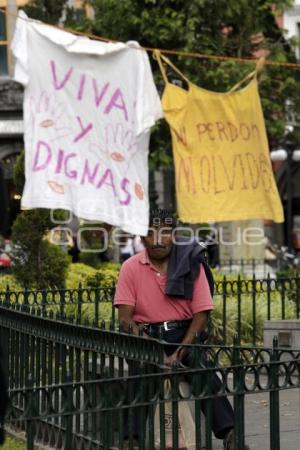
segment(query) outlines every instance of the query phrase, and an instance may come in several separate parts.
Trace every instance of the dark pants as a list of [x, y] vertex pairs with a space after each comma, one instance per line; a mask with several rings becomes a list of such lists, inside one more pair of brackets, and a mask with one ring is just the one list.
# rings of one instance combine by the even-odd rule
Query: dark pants
[[[226, 435], [228, 431], [234, 427], [234, 413], [231, 405], [227, 398], [228, 397], [216, 397], [211, 399], [211, 416], [212, 430], [216, 438], [223, 439]], [[165, 342], [172, 343], [181, 343], [186, 332], [186, 328], [182, 328], [180, 329], [172, 330], [165, 332], [162, 337]], [[215, 394], [221, 390], [222, 384], [218, 376], [215, 374], [210, 377], [210, 391]], [[138, 431], [142, 425], [137, 414], [135, 414], [133, 420], [133, 425], [132, 434], [138, 437]], [[189, 353], [183, 358], [182, 363], [188, 367], [194, 366], [194, 362], [191, 355]], [[139, 364], [135, 362], [133, 363], [128, 362], [130, 367], [130, 375], [139, 374]], [[167, 356], [171, 355], [176, 350], [176, 346], [170, 346], [166, 345], [164, 350]], [[201, 401], [201, 408], [204, 414], [206, 414], [207, 401]], [[207, 360], [204, 355], [201, 359], [200, 366], [204, 368], [207, 364]], [[125, 425], [124, 429], [128, 431], [128, 424], [125, 417]], [[202, 341], [204, 340], [205, 335], [203, 334]], [[152, 334], [152, 337], [159, 337]], [[199, 367], [199, 362], [197, 362], [197, 366]], [[201, 343], [201, 335], [199, 340]], [[137, 385], [135, 389], [139, 389]]]

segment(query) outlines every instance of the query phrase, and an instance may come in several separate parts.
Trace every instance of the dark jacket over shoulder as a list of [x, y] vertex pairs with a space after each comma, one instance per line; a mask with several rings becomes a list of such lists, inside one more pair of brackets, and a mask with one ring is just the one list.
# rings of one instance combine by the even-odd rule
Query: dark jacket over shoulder
[[173, 245], [168, 266], [166, 290], [166, 295], [174, 297], [190, 299], [193, 297], [194, 283], [200, 272], [200, 270], [204, 270], [210, 287], [211, 295], [213, 295], [214, 287], [213, 277], [205, 257], [205, 247], [200, 244], [196, 241], [192, 241], [188, 238], [182, 237], [177, 237], [176, 240], [177, 243]]

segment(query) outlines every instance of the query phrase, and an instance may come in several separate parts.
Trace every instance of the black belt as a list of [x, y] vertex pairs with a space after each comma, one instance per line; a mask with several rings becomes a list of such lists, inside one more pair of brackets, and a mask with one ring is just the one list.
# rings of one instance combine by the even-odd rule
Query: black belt
[[168, 321], [156, 323], [147, 324], [143, 324], [143, 327], [146, 333], [148, 332], [150, 334], [154, 332], [155, 334], [160, 332], [160, 331], [164, 332], [182, 328], [187, 328], [190, 324], [192, 320], [193, 319], [187, 319], [189, 320]]

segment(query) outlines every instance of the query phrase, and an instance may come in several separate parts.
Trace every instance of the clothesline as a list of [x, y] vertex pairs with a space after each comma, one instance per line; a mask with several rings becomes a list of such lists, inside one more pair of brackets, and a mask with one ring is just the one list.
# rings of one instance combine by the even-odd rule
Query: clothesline
[[[131, 47], [129, 43], [125, 45], [136, 50], [144, 50], [151, 53], [158, 49], [162, 54], [179, 56], [188, 57], [199, 59], [208, 59], [218, 61], [228, 61], [240, 63], [245, 64], [254, 64], [260, 59], [252, 58], [243, 58], [219, 55], [205, 54], [194, 52], [189, 52], [177, 50], [150, 47], [142, 46], [139, 48], [135, 47], [137, 46]], [[87, 37], [91, 39], [100, 41], [105, 42], [115, 43], [119, 41], [85, 32], [79, 31], [65, 27], [60, 27], [56, 25], [49, 24], [42, 22], [45, 25], [55, 28], [59, 29], [61, 31], [66, 31], [72, 33], [76, 35]], [[300, 69], [300, 63], [277, 62], [275, 61], [265, 60], [265, 65], [272, 66], [284, 67], [296, 69]], [[18, 15], [8, 11], [0, 7], [0, 12], [15, 17], [19, 17]], [[22, 17], [21, 19], [25, 21], [32, 22], [41, 22], [33, 19], [27, 18]]]

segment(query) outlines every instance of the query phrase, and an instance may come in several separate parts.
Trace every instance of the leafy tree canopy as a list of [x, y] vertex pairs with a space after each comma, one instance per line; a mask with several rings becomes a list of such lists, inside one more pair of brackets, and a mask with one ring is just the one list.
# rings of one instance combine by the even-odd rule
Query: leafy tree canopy
[[[184, 0], [113, 0], [94, 0], [92, 3], [95, 15], [88, 25], [88, 31], [98, 35], [121, 41], [137, 40], [144, 46], [178, 50], [223, 56], [252, 57], [259, 50], [264, 49], [269, 52], [268, 59], [281, 62], [295, 60], [292, 42], [288, 42], [276, 22], [276, 15], [293, 4], [293, 0], [195, 0], [188, 2]], [[292, 99], [292, 112], [298, 114], [300, 109], [300, 84], [297, 79], [299, 72], [293, 69], [266, 66], [260, 77], [260, 92], [271, 146], [277, 145], [282, 138], [286, 123], [286, 99]], [[179, 67], [192, 82], [209, 89], [219, 91], [226, 91], [253, 69], [254, 65], [238, 63], [231, 61], [220, 61], [179, 56], [170, 56], [171, 60]], [[152, 163], [161, 164], [170, 162], [170, 139], [166, 125], [162, 122], [155, 130], [152, 136], [151, 146]], [[163, 82], [156, 63], [151, 59], [156, 81], [161, 92], [163, 88]], [[170, 72], [169, 77], [175, 79], [179, 76]]]
[[30, 0], [28, 4], [24, 8], [24, 10], [29, 17], [51, 24], [57, 24], [62, 17], [64, 13], [68, 10], [68, 0]]

